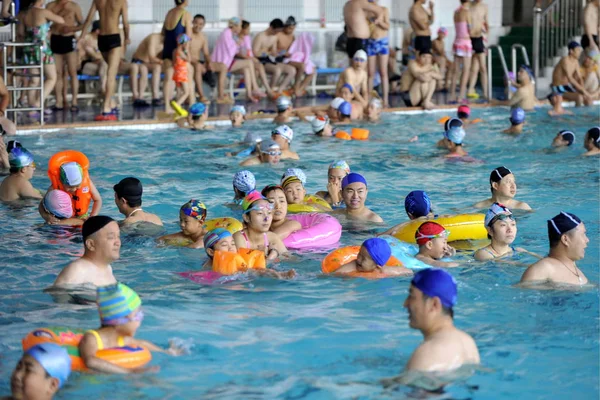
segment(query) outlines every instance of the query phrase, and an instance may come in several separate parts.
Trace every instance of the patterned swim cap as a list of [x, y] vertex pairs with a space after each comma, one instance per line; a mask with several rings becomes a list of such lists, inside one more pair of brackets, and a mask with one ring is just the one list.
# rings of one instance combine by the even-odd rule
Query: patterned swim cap
[[288, 168], [282, 176], [281, 178], [281, 182], [282, 182], [287, 178], [293, 176], [297, 177], [301, 182], [304, 186], [306, 184], [307, 180], [305, 173], [299, 168]]
[[206, 110], [206, 106], [205, 104], [201, 102], [196, 102], [198, 103], [193, 104], [189, 109], [190, 114], [193, 116], [199, 116], [203, 114]]
[[252, 211], [253, 207], [252, 207], [254, 203], [260, 200], [267, 200], [262, 194], [255, 190], [247, 194], [245, 198], [243, 199], [242, 204], [242, 208], [245, 214], [251, 211]]
[[216, 228], [206, 233], [203, 239], [205, 249], [213, 248], [216, 243], [222, 239], [232, 236], [231, 232], [226, 229], [222, 228]]
[[335, 161], [330, 164], [328, 169], [341, 169], [345, 171], [348, 175], [351, 171], [350, 168], [346, 161], [342, 160], [337, 160], [339, 161]]
[[200, 221], [202, 221], [206, 218], [207, 212], [206, 207], [201, 201], [192, 199], [183, 205], [180, 209], [185, 215], [195, 218]]
[[28, 150], [24, 148], [19, 146], [20, 147], [13, 147], [8, 155], [9, 162], [10, 168], [21, 168], [26, 167], [30, 165], [34, 162], [33, 160], [33, 156]]
[[190, 41], [190, 37], [187, 34], [183, 33], [177, 37], [177, 43], [180, 44], [184, 44]]
[[127, 286], [121, 283], [118, 283], [113, 285], [105, 286], [97, 288], [97, 303], [102, 325], [118, 325], [122, 324], [123, 319], [140, 307], [142, 303], [137, 293]]
[[236, 189], [245, 194], [249, 193], [254, 190], [255, 190], [256, 186], [256, 181], [255, 177], [252, 172], [247, 170], [243, 170], [235, 173], [233, 180], [233, 185]]
[[294, 133], [292, 129], [288, 126], [286, 125], [281, 125], [274, 129], [271, 133], [273, 135], [280, 135], [286, 139], [288, 143], [291, 143]]
[[240, 112], [244, 117], [246, 114], [246, 110], [244, 106], [242, 105], [235, 105], [231, 107], [230, 114], [236, 112]]

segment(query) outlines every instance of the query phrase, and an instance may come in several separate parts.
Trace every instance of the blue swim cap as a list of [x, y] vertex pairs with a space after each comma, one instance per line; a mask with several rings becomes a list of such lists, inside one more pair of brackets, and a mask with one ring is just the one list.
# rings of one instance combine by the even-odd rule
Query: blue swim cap
[[31, 165], [34, 161], [33, 156], [28, 150], [23, 147], [14, 147], [10, 150], [8, 155], [9, 165], [12, 168], [22, 168]]
[[206, 106], [204, 103], [198, 102], [194, 104], [189, 108], [189, 111], [192, 116], [198, 116], [202, 115], [205, 111], [206, 110]]
[[438, 297], [443, 305], [448, 308], [452, 308], [457, 302], [457, 285], [454, 277], [444, 270], [436, 268], [430, 268], [418, 271], [412, 279], [411, 284], [429, 297]]
[[203, 239], [204, 247], [206, 249], [213, 248], [216, 243], [222, 239], [232, 236], [231, 232], [226, 229], [222, 228], [216, 228], [206, 233]]
[[427, 216], [431, 211], [431, 204], [430, 199], [425, 191], [416, 190], [418, 191], [413, 191], [408, 194], [405, 199], [405, 208], [406, 212], [411, 214], [413, 217], [418, 218], [423, 216]]
[[351, 115], [352, 107], [352, 105], [348, 102], [343, 101], [345, 102], [341, 103], [338, 109], [338, 110], [342, 115], [349, 116]]
[[511, 112], [510, 121], [513, 125], [518, 125], [523, 123], [525, 119], [525, 112], [522, 108], [518, 107], [514, 108]]
[[44, 369], [52, 378], [58, 379], [59, 383], [59, 388], [62, 387], [69, 377], [71, 370], [71, 359], [66, 349], [54, 343], [42, 343], [29, 348], [24, 354], [33, 357]]
[[352, 172], [345, 176], [342, 181], [342, 190], [347, 186], [350, 184], [355, 183], [362, 183], [366, 186], [367, 186], [367, 182], [365, 178], [361, 175], [357, 173]]
[[346, 83], [341, 87], [343, 88], [345, 88], [349, 89], [350, 93], [353, 93], [353, 89], [352, 85], [351, 85], [347, 83]]
[[383, 239], [379, 238], [370, 238], [363, 242], [362, 246], [365, 248], [375, 263], [379, 266], [383, 267], [387, 263], [391, 256], [391, 248], [387, 241]]
[[462, 144], [465, 136], [466, 134], [463, 128], [461, 127], [457, 127], [455, 128], [450, 128], [446, 133], [446, 135], [447, 139], [456, 144]]

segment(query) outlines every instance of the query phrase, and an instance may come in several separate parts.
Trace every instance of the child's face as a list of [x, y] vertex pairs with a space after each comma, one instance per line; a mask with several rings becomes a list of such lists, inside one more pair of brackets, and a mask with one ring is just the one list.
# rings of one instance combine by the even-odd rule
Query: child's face
[[241, 112], [237, 111], [234, 112], [230, 114], [230, 119], [233, 125], [236, 126], [240, 126], [242, 125], [244, 121], [244, 117]]
[[341, 89], [341, 96], [345, 101], [349, 102], [353, 99], [353, 95], [351, 91], [347, 88], [345, 87]]
[[301, 182], [295, 182], [287, 185], [285, 189], [285, 194], [288, 204], [299, 204], [303, 203], [306, 192]]
[[57, 392], [59, 384], [58, 379], [50, 377], [45, 370], [39, 363], [39, 362], [29, 355], [24, 355], [19, 361], [11, 377], [11, 390], [13, 398], [17, 400], [26, 399], [43, 399], [52, 398], [53, 394]]
[[69, 185], [64, 185], [64, 191], [68, 192], [69, 193], [74, 193], [79, 189], [80, 185], [73, 186]]
[[357, 271], [362, 272], [371, 272], [375, 270], [378, 266], [373, 260], [368, 252], [364, 246], [361, 246], [360, 250], [357, 256], [356, 263], [356, 267]]
[[248, 26], [246, 27], [241, 29], [241, 34], [245, 36], [249, 36], [250, 34], [250, 26]]
[[238, 35], [241, 33], [241, 25], [235, 25], [231, 27], [231, 32], [232, 30], [233, 34]]
[[427, 244], [429, 250], [430, 256], [434, 259], [438, 260], [444, 257], [446, 251], [447, 245], [447, 237], [437, 237], [439, 238], [434, 238], [430, 240]]
[[203, 222], [193, 217], [187, 215], [181, 211], [180, 212], [179, 218], [180, 222], [180, 227], [184, 235], [188, 236], [196, 234], [202, 230]]
[[232, 236], [227, 237], [220, 240], [214, 245], [214, 250], [216, 251], [217, 250], [225, 252], [237, 252], [237, 248], [235, 244], [235, 242]]

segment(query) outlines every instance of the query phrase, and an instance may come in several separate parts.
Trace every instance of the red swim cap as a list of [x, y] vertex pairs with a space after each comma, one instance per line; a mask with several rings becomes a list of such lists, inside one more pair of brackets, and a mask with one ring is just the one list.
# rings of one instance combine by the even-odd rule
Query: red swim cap
[[443, 226], [435, 222], [429, 221], [420, 225], [415, 234], [415, 238], [418, 245], [423, 245], [429, 241], [437, 237], [443, 237], [447, 232]]

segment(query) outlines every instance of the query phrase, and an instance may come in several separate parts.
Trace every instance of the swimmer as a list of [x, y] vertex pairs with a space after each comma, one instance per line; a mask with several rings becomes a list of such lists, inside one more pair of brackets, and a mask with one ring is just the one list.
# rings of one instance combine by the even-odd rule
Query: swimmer
[[[349, 84], [344, 84], [341, 89], [341, 97], [344, 101], [348, 102], [351, 106], [350, 118], [353, 120], [358, 120], [364, 118], [364, 109], [367, 104], [360, 101], [354, 99], [354, 92], [353, 87]], [[338, 109], [339, 112], [339, 106]]]
[[45, 219], [46, 223], [53, 225], [72, 226], [83, 226], [84, 220], [78, 218], [74, 218], [74, 213], [70, 194], [58, 189], [48, 191], [39, 205], [46, 211], [39, 214]]
[[120, 257], [120, 250], [121, 244], [119, 227], [116, 221], [107, 216], [94, 216], [89, 218], [83, 223], [82, 230], [82, 235], [84, 247], [84, 252], [83, 256], [67, 265], [58, 275], [53, 285], [55, 287], [79, 286], [89, 284], [96, 286], [103, 286], [115, 284], [117, 281], [113, 275], [111, 263], [117, 261]]
[[411, 191], [405, 198], [405, 210], [409, 220], [394, 226], [378, 236], [387, 235], [394, 236], [405, 226], [416, 220], [424, 222], [430, 220], [441, 217], [433, 213], [430, 199], [428, 195], [425, 191], [418, 190], [416, 191]]
[[270, 231], [276, 233], [280, 238], [282, 240], [286, 239], [290, 234], [302, 229], [300, 222], [286, 218], [288, 202], [286, 197], [286, 193], [283, 187], [271, 184], [265, 187], [261, 193], [268, 201], [272, 203], [274, 207], [273, 212], [273, 217], [270, 229]]
[[366, 110], [365, 117], [369, 122], [377, 122], [380, 120], [383, 106], [381, 99], [376, 98], [372, 98], [369, 102]]
[[146, 212], [141, 208], [143, 189], [142, 184], [137, 178], [131, 177], [123, 179], [113, 187], [115, 194], [115, 203], [121, 214], [125, 215], [126, 218], [121, 222], [121, 225], [129, 225], [142, 222], [163, 226], [163, 223], [157, 215]]
[[235, 156], [236, 157], [243, 157], [256, 156], [260, 150], [259, 146], [262, 141], [260, 134], [256, 132], [251, 131], [246, 134], [244, 140], [239, 144], [243, 144], [249, 146], [245, 149], [238, 152], [226, 152], [225, 155], [229, 157]]
[[557, 134], [553, 140], [552, 145], [554, 147], [558, 147], [556, 148], [571, 146], [575, 141], [575, 136], [573, 132], [569, 130], [563, 130], [558, 133]]
[[543, 258], [532, 265], [524, 272], [520, 282], [529, 285], [533, 285], [541, 283], [558, 284], [581, 285], [588, 283], [588, 279], [576, 265], [576, 261], [583, 259], [585, 255], [585, 250], [589, 241], [584, 223], [578, 217], [571, 213], [561, 212], [547, 222], [550, 250], [548, 256]]
[[391, 254], [391, 248], [387, 241], [380, 238], [371, 238], [364, 241], [360, 248], [359, 252], [356, 259], [342, 266], [332, 273], [344, 275], [356, 272], [363, 273], [376, 271], [389, 276], [412, 276], [413, 274], [411, 270], [401, 266], [397, 267], [389, 267], [384, 265], [389, 261]]
[[247, 170], [243, 170], [235, 173], [233, 179], [233, 183], [234, 197], [233, 202], [236, 204], [241, 205], [243, 198], [248, 194], [256, 189], [256, 181], [255, 177], [253, 173]]
[[[288, 204], [308, 204], [304, 201], [306, 194], [306, 190], [304, 186], [305, 182], [297, 175], [292, 175], [284, 174], [281, 181], [281, 187], [283, 188], [286, 198]], [[309, 204], [314, 207], [323, 211], [328, 211], [331, 209], [316, 203]], [[303, 176], [304, 174], [300, 169]]]
[[293, 107], [292, 102], [290, 98], [282, 95], [277, 98], [276, 103], [277, 110], [277, 114], [273, 121], [274, 124], [281, 125], [286, 124], [290, 122], [293, 116], [297, 116], [303, 118], [300, 114], [295, 111]]
[[446, 139], [446, 147], [450, 152], [443, 157], [449, 158], [462, 157], [469, 155], [464, 149], [463, 146], [463, 141], [466, 134], [462, 127], [458, 127], [456, 128], [451, 128], [445, 133]]
[[298, 160], [300, 159], [299, 155], [295, 152], [291, 151], [290, 147], [293, 139], [294, 133], [290, 127], [286, 125], [281, 125], [276, 128], [271, 132], [271, 136], [272, 140], [279, 144], [282, 153], [281, 155], [281, 159], [293, 159]]
[[207, 209], [205, 205], [199, 200], [192, 199], [180, 207], [179, 217], [181, 232], [162, 236], [158, 238], [158, 241], [168, 243], [166, 244], [176, 243], [180, 243], [190, 248], [203, 248], [203, 239], [206, 232], [204, 228], [204, 223], [206, 219]]
[[264, 252], [268, 260], [273, 260], [286, 253], [287, 249], [277, 234], [269, 231], [273, 217], [273, 204], [269, 201], [257, 191], [253, 191], [246, 196], [242, 202], [244, 230], [234, 233], [233, 237], [237, 248], [246, 248], [259, 250]]
[[80, 355], [88, 369], [95, 372], [118, 374], [141, 373], [158, 370], [158, 367], [143, 367], [128, 369], [96, 357], [97, 350], [128, 346], [133, 347], [143, 347], [153, 352], [159, 352], [176, 356], [183, 354], [183, 349], [176, 347], [171, 341], [171, 347], [165, 350], [150, 342], [133, 338], [145, 317], [141, 307], [142, 303], [137, 293], [127, 286], [121, 283], [116, 283], [112, 285], [97, 288], [97, 302], [101, 326], [94, 330], [87, 331], [82, 338], [78, 346]]
[[327, 109], [327, 115], [332, 122], [337, 122], [338, 118], [338, 110], [340, 105], [345, 101], [342, 97], [337, 97], [332, 100]]
[[199, 102], [190, 106], [189, 111], [187, 117], [178, 117], [176, 120], [177, 125], [181, 128], [188, 128], [194, 131], [199, 130], [209, 129], [213, 129], [214, 126], [205, 125], [208, 117], [208, 110], [205, 103]]
[[532, 210], [528, 204], [514, 199], [517, 192], [517, 187], [515, 178], [512, 172], [507, 167], [502, 166], [493, 170], [490, 175], [490, 189], [492, 194], [491, 198], [476, 203], [473, 207], [477, 209], [482, 209], [489, 208], [494, 203], [502, 204], [512, 210], [518, 209], [523, 210]]
[[462, 122], [464, 127], [466, 127], [470, 122], [469, 120], [471, 112], [470, 107], [467, 105], [460, 105], [457, 110], [457, 116], [461, 121]]
[[342, 194], [342, 180], [351, 172], [349, 166], [346, 161], [342, 160], [335, 161], [330, 164], [328, 170], [328, 177], [327, 190], [317, 192], [316, 195], [322, 198], [334, 207], [343, 207]]
[[231, 108], [230, 113], [230, 119], [232, 123], [232, 127], [242, 127], [246, 119], [246, 110], [244, 106], [242, 105], [235, 105]]
[[447, 132], [452, 128], [457, 128], [462, 127], [465, 125], [463, 123], [460, 119], [453, 117], [451, 118], [450, 118], [444, 122], [444, 127], [443, 138], [439, 140], [435, 145], [439, 148], [447, 148]]
[[380, 223], [384, 222], [380, 216], [365, 206], [368, 193], [367, 182], [363, 176], [357, 173], [352, 172], [345, 176], [342, 181], [342, 199], [346, 207], [342, 209], [333, 210], [333, 215], [340, 214], [344, 214], [348, 219], [362, 221]]
[[1, 397], [4, 399], [25, 400], [29, 399], [44, 400], [51, 400], [58, 391], [67, 381], [71, 372], [71, 359], [66, 349], [54, 343], [40, 343], [28, 349], [23, 354], [11, 376], [11, 387], [12, 397]]
[[313, 131], [317, 136], [326, 137], [330, 137], [334, 135], [334, 130], [330, 123], [330, 119], [326, 116], [322, 117], [318, 116], [312, 120], [311, 125]]
[[595, 156], [600, 155], [600, 127], [594, 127], [587, 131], [584, 140], [584, 148], [588, 151], [582, 155], [584, 156]]
[[512, 96], [510, 100], [504, 101], [491, 100], [490, 103], [498, 105], [507, 105], [513, 108], [519, 107], [526, 111], [533, 111], [538, 104], [538, 101], [535, 95], [535, 88], [533, 72], [530, 67], [526, 65], [522, 65], [517, 73], [517, 81], [511, 81], [512, 86], [516, 88], [516, 92]]
[[339, 125], [346, 125], [351, 123], [352, 106], [349, 102], [345, 101], [339, 105], [337, 112], [337, 120], [336, 124]]
[[[367, 53], [363, 50], [357, 50], [354, 54], [349, 67], [348, 67], [340, 74], [336, 89], [336, 96], [343, 97], [342, 92], [343, 87], [348, 88], [352, 94], [352, 98], [350, 100], [346, 99], [346, 101], [350, 101], [354, 99], [365, 107], [367, 106], [368, 94], [368, 77], [366, 65], [368, 58]], [[357, 88], [354, 92], [353, 88]]]
[[503, 133], [514, 134], [522, 134], [523, 125], [525, 120], [525, 111], [520, 108], [515, 108], [511, 110], [511, 115], [509, 119], [511, 124], [511, 127], [503, 131]]
[[42, 199], [41, 193], [33, 187], [30, 181], [36, 169], [36, 165], [34, 161], [33, 156], [29, 151], [22, 147], [18, 146], [11, 149], [8, 155], [8, 159], [10, 168], [10, 175], [4, 179], [0, 185], [0, 200], [5, 202], [14, 201], [30, 198], [37, 199]]
[[[88, 196], [93, 202], [92, 210], [89, 216], [97, 216], [102, 206], [102, 199], [91, 178], [87, 176], [88, 186], [82, 187], [84, 183], [84, 173], [80, 165], [75, 162], [67, 162], [60, 166], [59, 176], [60, 182], [59, 187], [50, 186], [48, 190], [57, 189], [63, 190], [72, 196], [73, 208], [75, 212], [75, 216], [84, 219], [88, 217], [89, 204], [87, 209], [80, 209], [81, 206], [77, 198], [83, 196]], [[81, 189], [81, 194], [77, 195], [78, 190]]]
[[451, 257], [455, 255], [456, 251], [452, 246], [448, 245], [447, 240], [449, 233], [442, 225], [432, 221], [427, 221], [420, 225], [415, 234], [416, 241], [419, 247], [419, 251], [415, 256], [415, 258], [431, 266], [442, 268], [449, 268], [458, 267], [460, 263], [454, 262], [450, 262], [440, 261], [445, 257]]
[[261, 141], [259, 148], [258, 154], [256, 156], [252, 156], [243, 161], [238, 165], [243, 166], [249, 166], [262, 164], [264, 163], [273, 165], [278, 164], [281, 158], [282, 152], [279, 144], [272, 140]]

